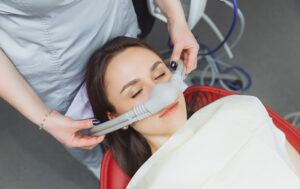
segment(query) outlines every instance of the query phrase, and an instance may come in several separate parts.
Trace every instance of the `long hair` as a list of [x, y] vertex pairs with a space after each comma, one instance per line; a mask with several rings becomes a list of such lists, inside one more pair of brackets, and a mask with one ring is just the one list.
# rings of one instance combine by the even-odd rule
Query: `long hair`
[[[130, 47], [140, 47], [151, 50], [160, 57], [160, 55], [151, 47], [147, 44], [135, 38], [123, 37], [117, 37], [108, 42], [101, 48], [94, 52], [89, 61], [86, 76], [87, 91], [88, 97], [92, 107], [95, 118], [100, 120], [102, 122], [108, 121], [107, 112], [116, 113], [115, 108], [108, 100], [105, 90], [104, 80], [107, 67], [113, 57]], [[130, 127], [126, 130], [121, 129], [106, 135], [103, 143], [105, 148], [111, 148], [113, 156], [122, 170], [131, 178], [138, 169], [151, 155], [151, 149], [145, 138], [139, 133]]]
[[[102, 122], [108, 121], [107, 112], [115, 113], [116, 111], [114, 106], [108, 100], [105, 90], [104, 80], [107, 67], [113, 57], [130, 47], [141, 47], [152, 51], [160, 57], [159, 53], [147, 44], [135, 38], [123, 37], [117, 37], [108, 42], [101, 48], [95, 51], [89, 61], [86, 76], [87, 91], [89, 100], [90, 101], [95, 118], [100, 120]], [[102, 143], [105, 149], [110, 148], [112, 151], [113, 156], [119, 166], [128, 176], [132, 177], [142, 164], [152, 155], [150, 147], [145, 138], [139, 133], [130, 127], [126, 130], [120, 129], [106, 135], [105, 139]], [[199, 91], [195, 91], [192, 97], [192, 100], [187, 103], [187, 109], [188, 119], [199, 107], [199, 103], [202, 107], [208, 104], [207, 97], [199, 98]]]

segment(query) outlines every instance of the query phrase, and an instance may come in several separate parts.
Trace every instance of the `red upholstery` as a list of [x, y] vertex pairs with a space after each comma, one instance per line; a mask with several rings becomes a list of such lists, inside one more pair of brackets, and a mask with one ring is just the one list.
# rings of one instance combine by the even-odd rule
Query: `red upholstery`
[[[101, 170], [100, 189], [121, 189], [126, 188], [127, 184], [129, 183], [130, 179], [118, 166], [116, 162], [113, 158], [110, 149], [105, 154], [102, 163]], [[184, 93], [187, 103], [190, 103], [193, 95], [196, 90], [199, 90], [199, 94], [196, 98], [208, 99], [207, 103], [199, 103], [197, 109], [198, 109], [222, 97], [237, 94], [232, 92], [231, 92], [217, 88], [204, 86], [192, 86], [187, 89]], [[269, 114], [272, 118], [275, 125], [285, 133], [287, 139], [294, 148], [300, 153], [300, 132], [293, 126], [276, 113], [269, 108], [267, 106], [266, 108]]]
[[126, 187], [130, 180], [130, 178], [121, 170], [112, 156], [112, 154], [111, 150], [107, 150], [105, 154], [102, 161], [101, 167], [101, 171], [100, 188], [103, 189], [121, 189], [126, 188]]

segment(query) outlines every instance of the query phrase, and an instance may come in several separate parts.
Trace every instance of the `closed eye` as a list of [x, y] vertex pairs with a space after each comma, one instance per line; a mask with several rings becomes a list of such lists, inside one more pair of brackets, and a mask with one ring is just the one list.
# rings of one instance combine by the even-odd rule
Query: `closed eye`
[[[134, 94], [131, 98], [134, 98], [139, 95], [142, 91], [142, 89], [139, 90], [139, 91]], [[164, 76], [166, 74], [164, 73], [161, 74], [155, 78], [155, 80], [159, 79], [159, 78]]]
[[156, 80], [165, 75], [165, 73], [163, 73], [161, 74], [154, 79]]
[[141, 91], [142, 93], [142, 89], [139, 90], [139, 91], [134, 94], [131, 98], [135, 98]]

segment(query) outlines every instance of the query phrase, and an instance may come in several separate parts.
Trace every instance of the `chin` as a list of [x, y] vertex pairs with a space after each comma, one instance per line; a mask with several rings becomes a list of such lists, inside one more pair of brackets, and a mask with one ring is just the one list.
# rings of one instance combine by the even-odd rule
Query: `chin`
[[178, 111], [173, 113], [173, 114], [166, 117], [165, 116], [164, 124], [167, 125], [168, 125], [168, 129], [172, 130], [173, 131], [177, 131], [177, 129], [181, 128], [185, 123], [187, 121], [186, 114], [186, 110], [181, 107], [177, 110]]

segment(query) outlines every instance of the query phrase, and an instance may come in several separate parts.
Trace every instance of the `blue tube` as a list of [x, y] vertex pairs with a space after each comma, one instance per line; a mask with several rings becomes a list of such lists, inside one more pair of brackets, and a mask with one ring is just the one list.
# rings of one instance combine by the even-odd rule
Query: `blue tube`
[[200, 53], [198, 54], [202, 56], [209, 55], [210, 55], [220, 49], [225, 43], [229, 38], [233, 31], [236, 25], [237, 20], [238, 10], [236, 0], [232, 0], [234, 7], [234, 16], [233, 21], [231, 27], [229, 31], [222, 42], [213, 50], [211, 51], [206, 52], [208, 53]]
[[[207, 51], [205, 52], [200, 52], [199, 50], [198, 56], [205, 56], [209, 55], [213, 58], [219, 73], [227, 73], [235, 69], [240, 71], [241, 72], [246, 76], [248, 80], [248, 84], [246, 87], [240, 88], [236, 86], [231, 82], [228, 80], [224, 80], [227, 86], [228, 86], [237, 91], [244, 91], [248, 89], [249, 89], [252, 84], [252, 80], [248, 72], [246, 71], [242, 68], [238, 66], [233, 66], [228, 68], [224, 71], [222, 71], [220, 65], [217, 60], [217, 59], [214, 54], [217, 51], [224, 45], [231, 35], [236, 25], [238, 13], [238, 9], [236, 0], [232, 0], [233, 5], [234, 9], [234, 16], [232, 24], [229, 31], [222, 42], [213, 50], [211, 50], [204, 44], [200, 42], [199, 41], [197, 36], [195, 36], [196, 39], [199, 45]], [[174, 47], [170, 38], [169, 37], [168, 44], [169, 48], [172, 49]], [[191, 78], [192, 82], [199, 85], [200, 84], [198, 81], [193, 78]]]
[[231, 70], [236, 69], [240, 71], [246, 76], [248, 80], [248, 84], [247, 86], [242, 88], [236, 87], [233, 83], [228, 80], [225, 80], [226, 84], [231, 87], [235, 90], [245, 91], [249, 89], [252, 84], [252, 80], [248, 72], [246, 71], [242, 68], [238, 66], [233, 66], [229, 68], [224, 71], [223, 73], [229, 73]]
[[[222, 73], [228, 73], [233, 70], [236, 69], [243, 73], [247, 78], [248, 80], [248, 84], [247, 86], [242, 88], [236, 87], [233, 83], [228, 80], [224, 80], [227, 85], [235, 90], [240, 91], [244, 91], [250, 88], [252, 84], [252, 80], [248, 72], [242, 68], [238, 66], [232, 66], [228, 68], [224, 71], [222, 71], [220, 65], [217, 60], [214, 54], [212, 53], [209, 55], [213, 58], [219, 72]], [[198, 41], [198, 36], [195, 36], [196, 39], [199, 45], [206, 49], [208, 52], [212, 52], [205, 44]], [[192, 79], [192, 82], [196, 84], [200, 84], [194, 80], [196, 79]]]
[[[213, 50], [211, 51], [209, 51], [205, 53], [198, 51], [201, 53], [197, 54], [203, 56], [210, 55], [215, 52], [219, 50], [225, 43], [228, 40], [232, 33], [236, 25], [238, 13], [238, 9], [237, 5], [236, 0], [232, 0], [234, 7], [234, 16], [232, 24], [229, 31], [222, 42]], [[169, 36], [168, 45], [170, 49], [173, 49], [174, 45], [173, 45], [171, 40]], [[201, 49], [201, 46], [200, 47]]]
[[[211, 52], [209, 55], [213, 58], [216, 64], [217, 68], [220, 73], [223, 73], [219, 64], [213, 52], [211, 51], [210, 51], [209, 47], [205, 45], [205, 44], [198, 41], [198, 36], [195, 36], [196, 39], [199, 45], [209, 52]], [[199, 51], [198, 55], [201, 55]]]

